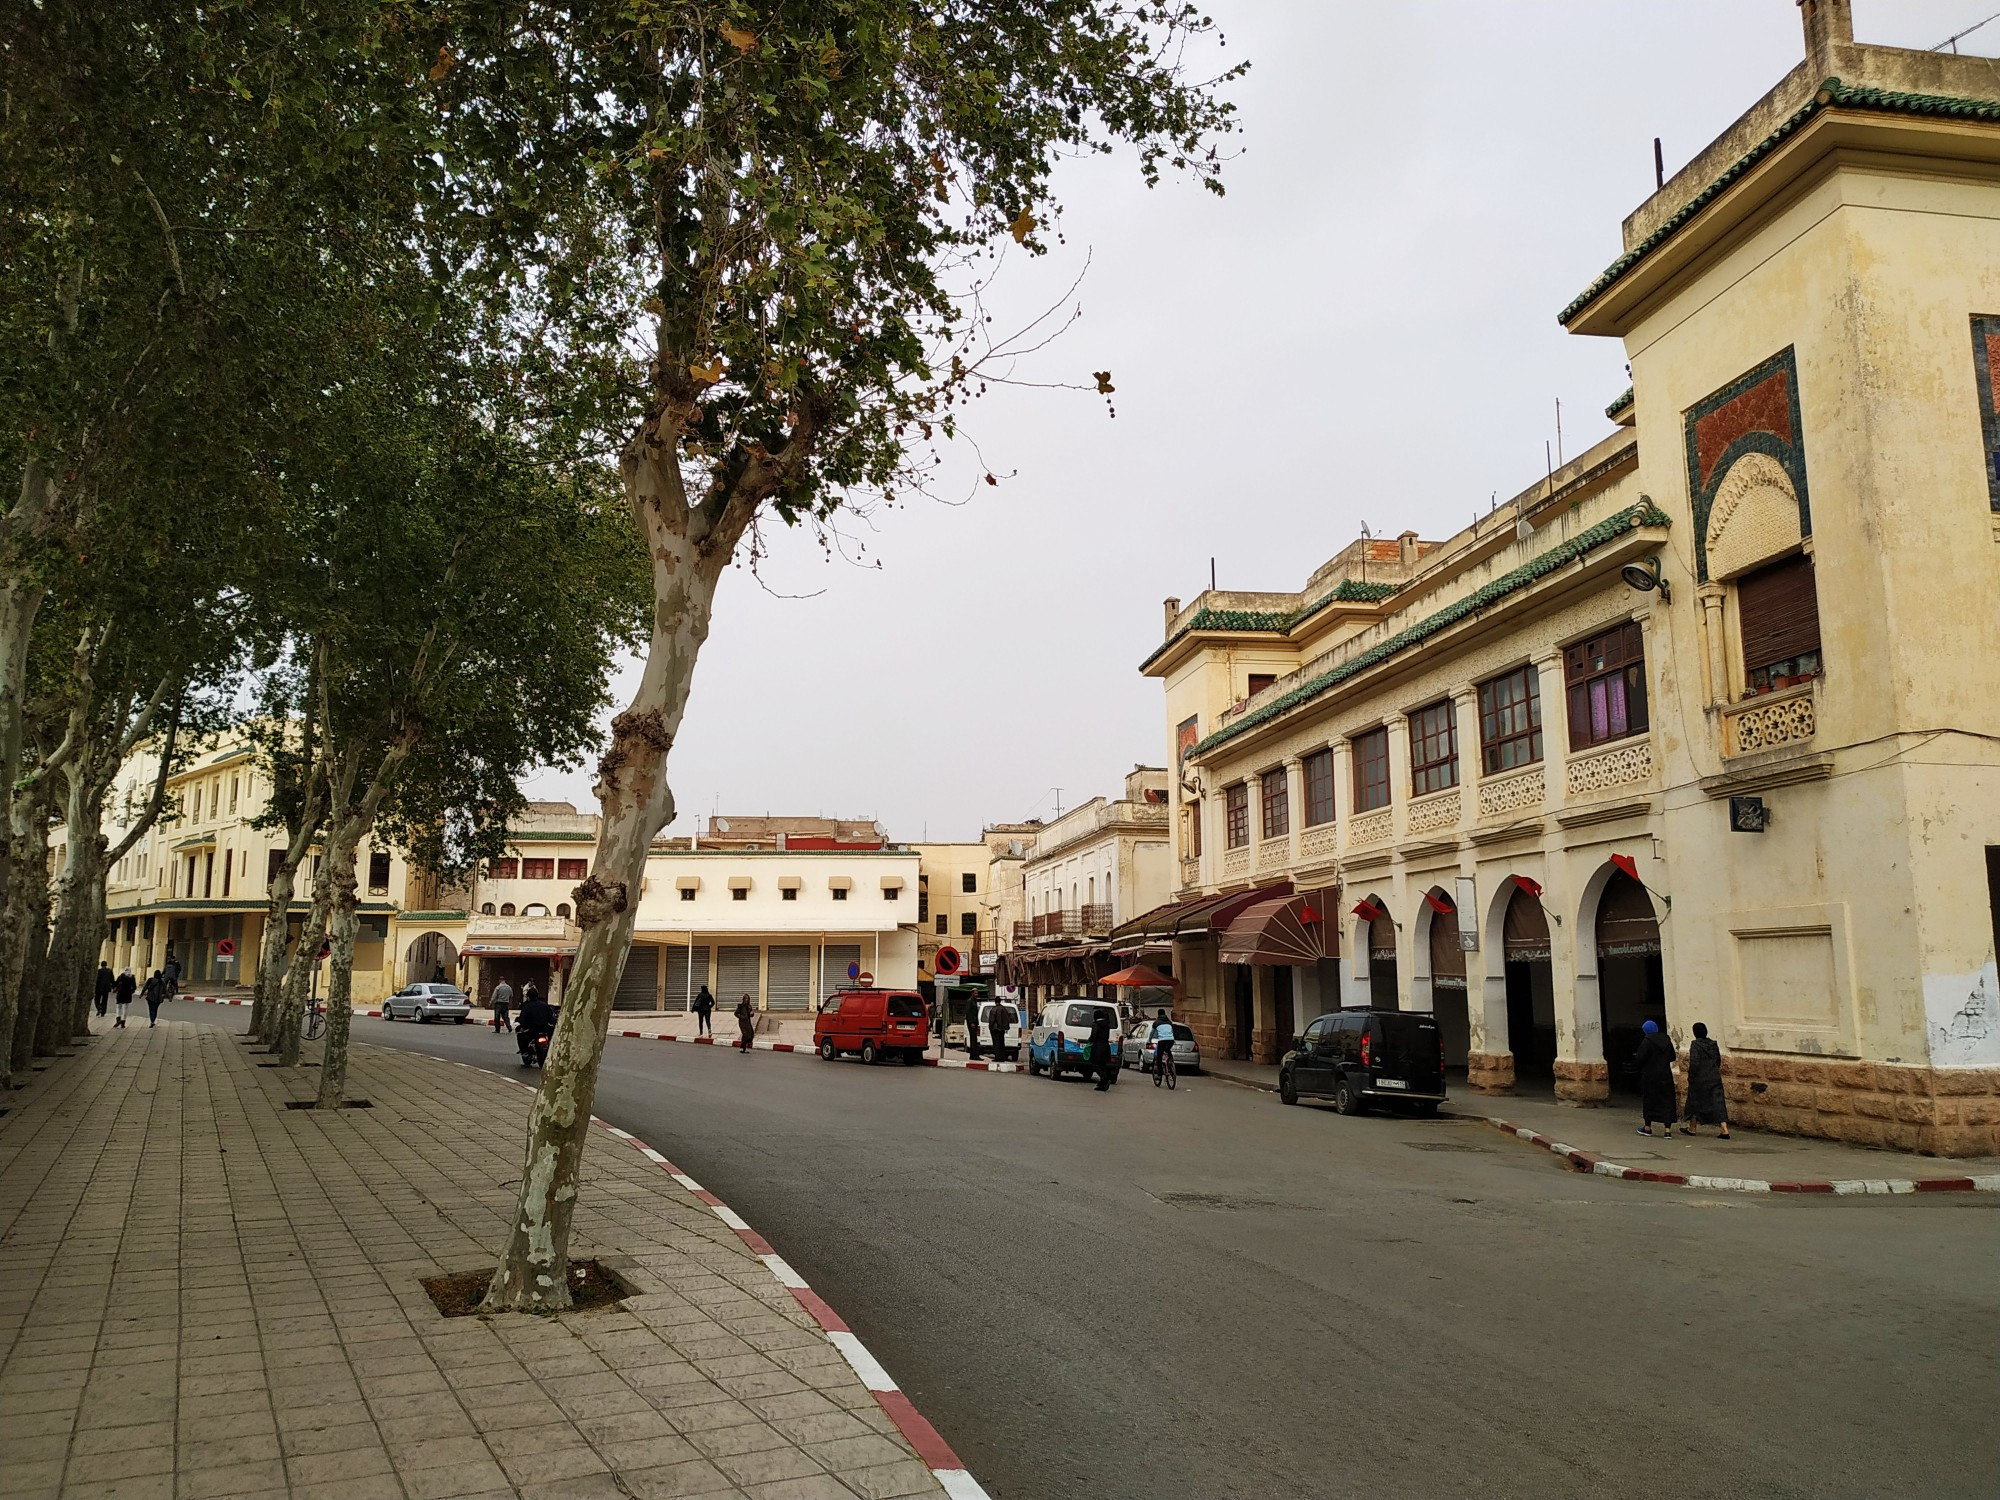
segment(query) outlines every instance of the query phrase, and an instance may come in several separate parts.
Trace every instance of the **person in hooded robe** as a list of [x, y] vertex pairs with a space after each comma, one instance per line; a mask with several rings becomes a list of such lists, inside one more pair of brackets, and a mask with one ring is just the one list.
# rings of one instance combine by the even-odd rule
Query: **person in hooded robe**
[[1692, 1028], [1693, 1036], [1687, 1052], [1687, 1090], [1682, 1129], [1684, 1135], [1695, 1136], [1699, 1124], [1719, 1125], [1719, 1139], [1731, 1139], [1721, 1067], [1721, 1056], [1718, 1044], [1710, 1038], [1705, 1023], [1695, 1022]]
[[1648, 1019], [1643, 1023], [1641, 1040], [1635, 1059], [1638, 1070], [1641, 1095], [1642, 1124], [1636, 1133], [1652, 1136], [1651, 1124], [1656, 1120], [1661, 1123], [1663, 1135], [1671, 1137], [1677, 1112], [1675, 1083], [1673, 1072], [1676, 1049], [1655, 1020]]

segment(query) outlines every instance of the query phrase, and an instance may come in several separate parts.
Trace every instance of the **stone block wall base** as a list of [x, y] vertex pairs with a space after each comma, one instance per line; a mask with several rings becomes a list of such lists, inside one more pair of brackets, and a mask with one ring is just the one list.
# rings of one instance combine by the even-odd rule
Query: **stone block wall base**
[[1724, 1087], [1732, 1120], [1753, 1128], [1944, 1157], [2000, 1155], [2000, 1069], [1937, 1069], [1759, 1053], [1731, 1053], [1724, 1057]]
[[1252, 1061], [1262, 1064], [1275, 1065], [1281, 1061], [1284, 1053], [1288, 1049], [1289, 1037], [1270, 1030], [1259, 1029], [1252, 1032]]
[[1555, 1097], [1561, 1102], [1588, 1105], [1602, 1104], [1608, 1101], [1610, 1093], [1608, 1061], [1557, 1060], [1553, 1064]]
[[1473, 1092], [1483, 1094], [1507, 1094], [1512, 1092], [1515, 1083], [1514, 1060], [1511, 1052], [1495, 1053], [1469, 1053], [1467, 1064], [1467, 1084]]
[[1193, 1017], [1186, 1022], [1194, 1033], [1198, 1047], [1205, 1058], [1227, 1059], [1233, 1054], [1233, 1032], [1230, 1027], [1205, 1020], [1200, 1017]]

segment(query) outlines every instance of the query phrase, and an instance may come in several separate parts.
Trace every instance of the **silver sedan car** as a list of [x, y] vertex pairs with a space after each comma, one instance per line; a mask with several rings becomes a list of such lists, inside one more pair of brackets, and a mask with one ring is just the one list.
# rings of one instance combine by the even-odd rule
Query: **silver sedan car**
[[[1150, 1072], [1154, 1049], [1150, 1034], [1156, 1021], [1148, 1019], [1132, 1023], [1124, 1035], [1122, 1045], [1122, 1059], [1124, 1067], [1137, 1068]], [[1172, 1023], [1174, 1032], [1173, 1057], [1176, 1072], [1183, 1075], [1199, 1073], [1201, 1066], [1200, 1048], [1190, 1027], [1180, 1023]]]
[[434, 982], [414, 983], [382, 1002], [382, 1016], [385, 1020], [408, 1019], [420, 1022], [447, 1020], [462, 1024], [469, 1018], [471, 1006], [468, 997], [454, 985]]

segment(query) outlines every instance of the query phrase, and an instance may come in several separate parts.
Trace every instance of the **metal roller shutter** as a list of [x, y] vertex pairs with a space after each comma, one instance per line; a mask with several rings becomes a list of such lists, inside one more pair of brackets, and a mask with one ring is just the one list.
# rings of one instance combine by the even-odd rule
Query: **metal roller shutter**
[[689, 973], [689, 948], [669, 945], [665, 949], [666, 978], [665, 982], [666, 1004], [668, 1010], [686, 1010], [690, 1008], [692, 999], [709, 980], [710, 956], [708, 946], [697, 946], [692, 949], [692, 977]]
[[718, 947], [717, 955], [715, 994], [720, 1008], [725, 1011], [732, 1010], [742, 995], [748, 994], [755, 1004], [760, 997], [760, 948], [752, 946], [738, 947]]
[[822, 948], [822, 977], [820, 992], [822, 998], [833, 993], [839, 988], [850, 983], [847, 972], [849, 964], [859, 964], [861, 955], [860, 944], [846, 945], [828, 944]]
[[811, 971], [811, 949], [804, 945], [773, 945], [768, 950], [767, 983], [768, 1005], [769, 1010], [801, 1011], [808, 1008]]
[[631, 1010], [654, 1011], [657, 1006], [657, 986], [660, 949], [654, 945], [634, 943], [631, 948], [614, 997], [614, 1010]]

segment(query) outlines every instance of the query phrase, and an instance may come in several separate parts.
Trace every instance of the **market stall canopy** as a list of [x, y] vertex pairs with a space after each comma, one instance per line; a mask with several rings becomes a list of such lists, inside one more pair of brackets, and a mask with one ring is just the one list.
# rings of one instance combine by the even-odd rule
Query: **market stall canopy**
[[1178, 988], [1179, 981], [1142, 964], [1132, 966], [1101, 977], [1096, 982], [1100, 985], [1140, 988]]
[[1338, 936], [1334, 923], [1326, 919], [1336, 898], [1333, 892], [1309, 892], [1268, 897], [1240, 908], [1222, 933], [1218, 960], [1223, 963], [1283, 965], [1307, 965], [1338, 954]]

